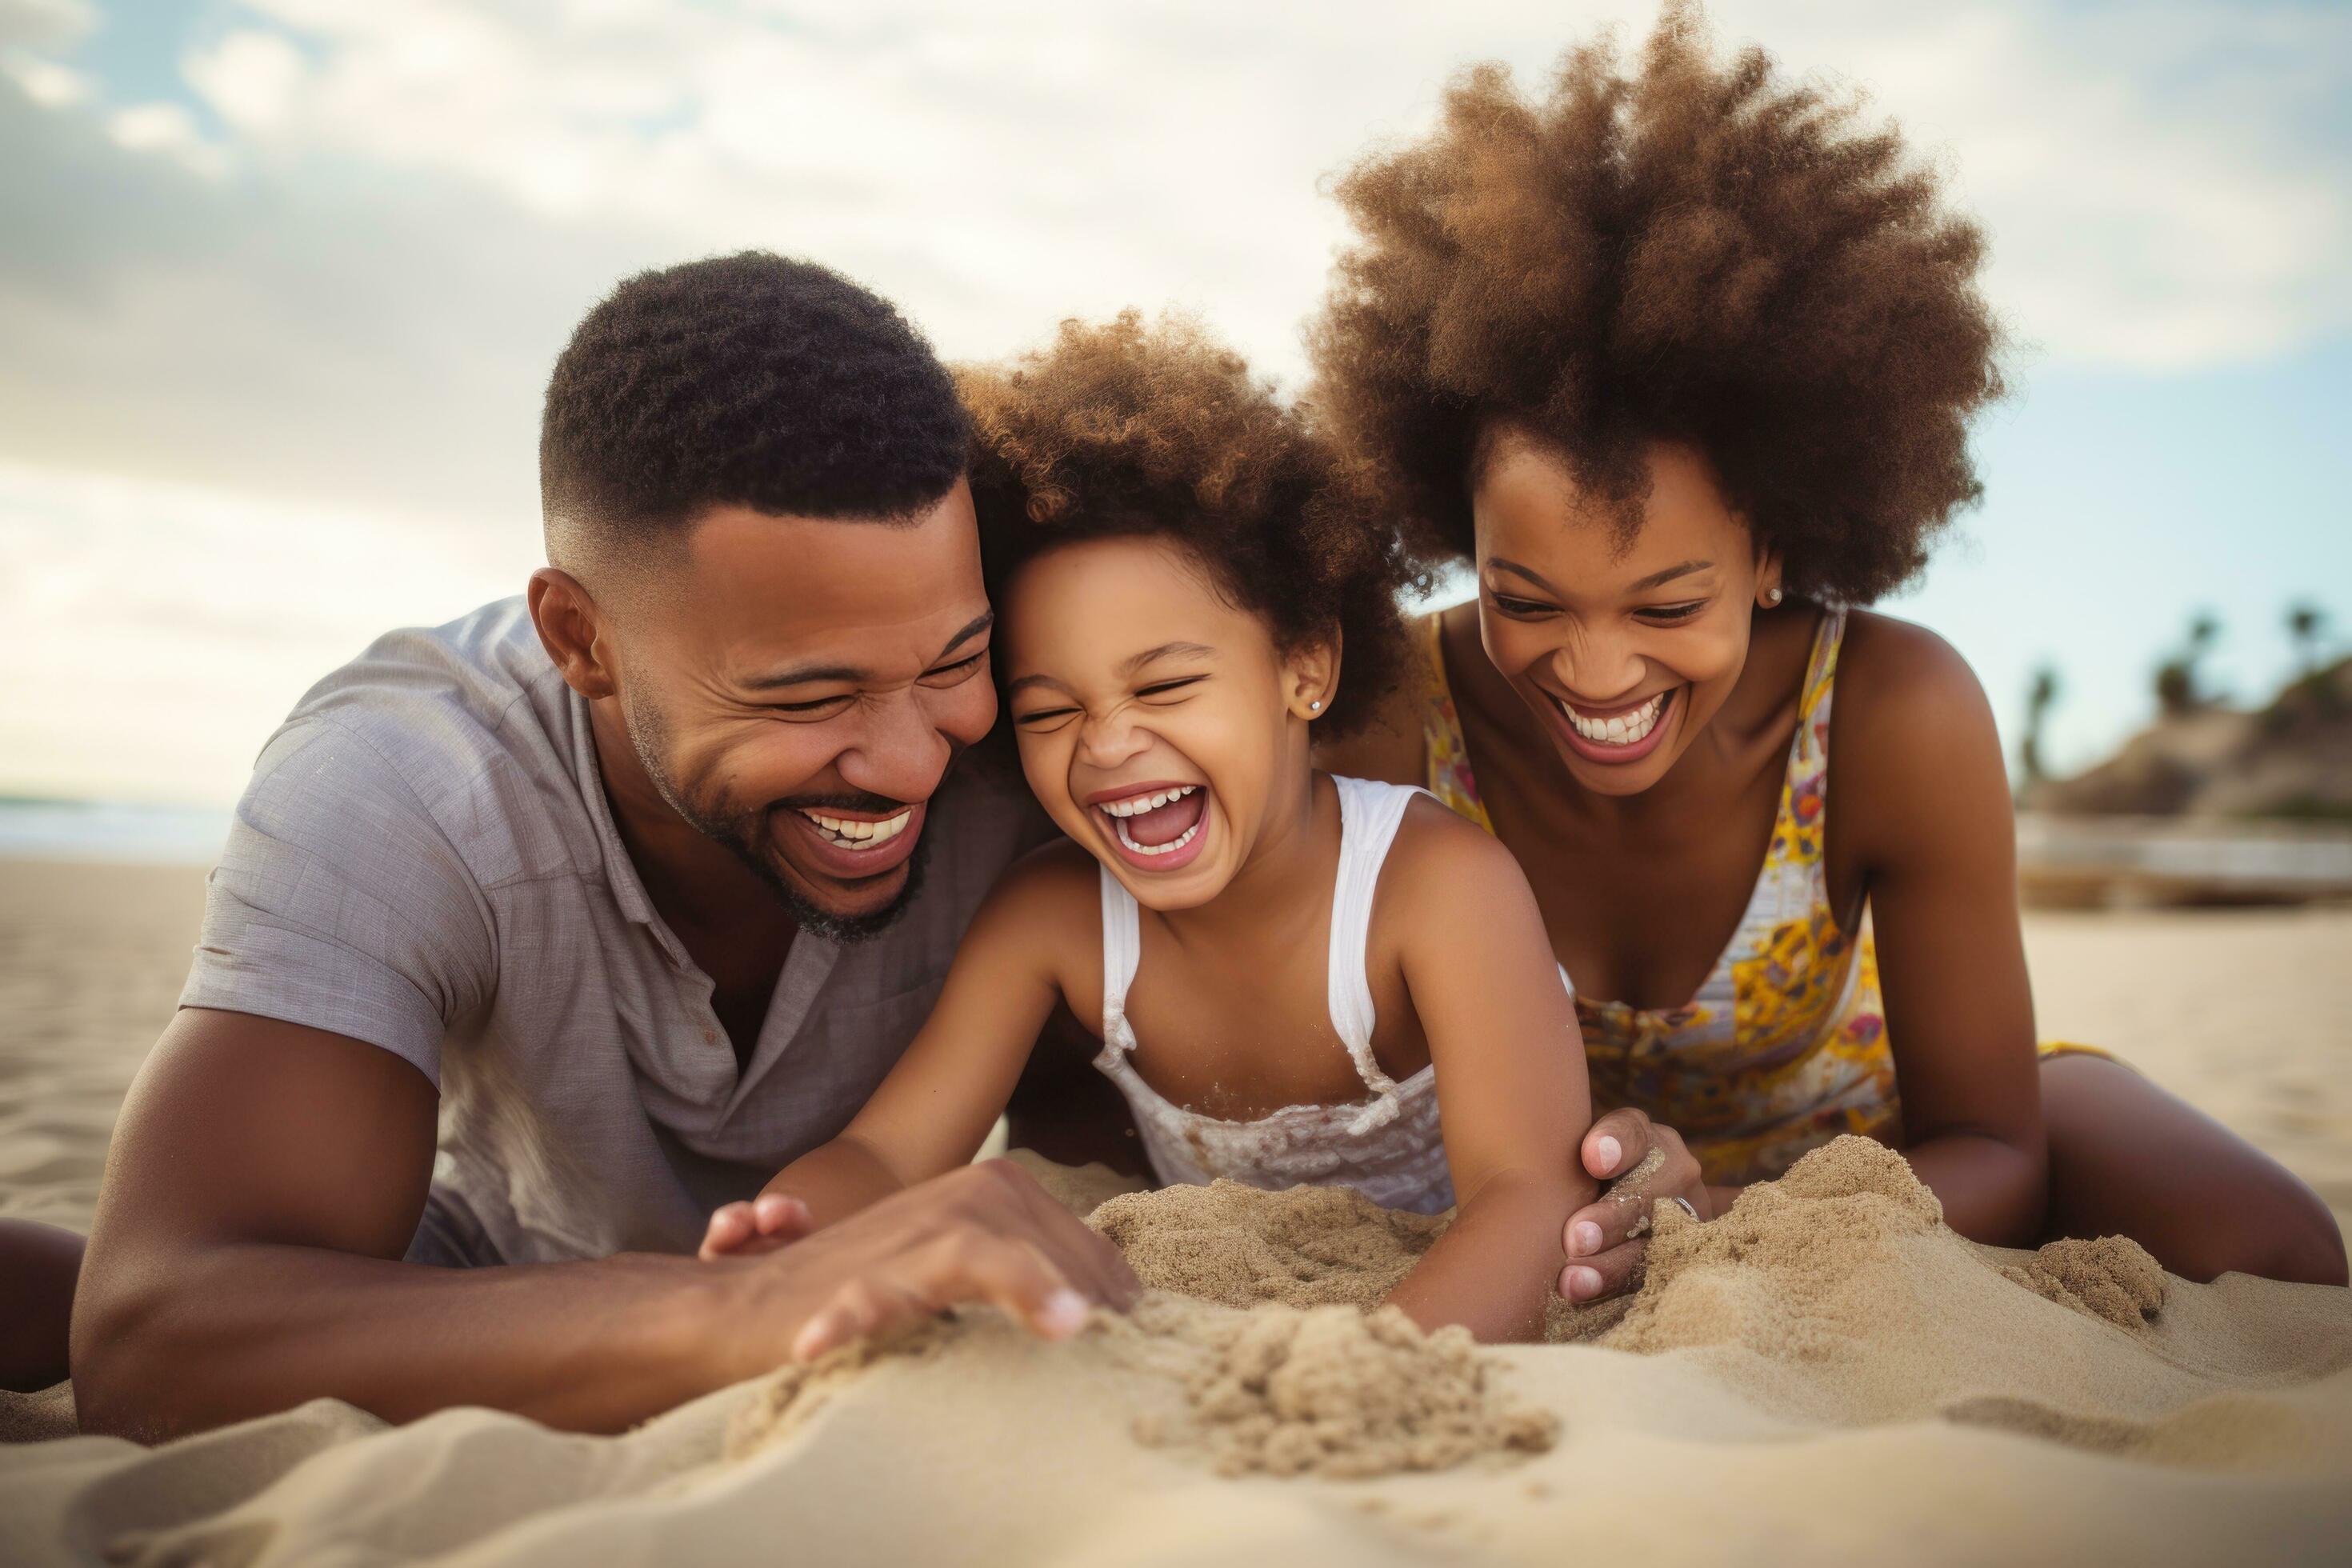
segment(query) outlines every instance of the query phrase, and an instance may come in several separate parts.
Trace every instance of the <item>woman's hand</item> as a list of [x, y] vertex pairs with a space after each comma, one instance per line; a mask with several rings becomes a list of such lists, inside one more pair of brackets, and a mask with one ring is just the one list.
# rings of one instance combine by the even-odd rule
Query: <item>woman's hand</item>
[[1582, 1140], [1579, 1155], [1587, 1173], [1605, 1184], [1598, 1200], [1570, 1216], [1562, 1237], [1568, 1262], [1558, 1283], [1560, 1295], [1572, 1301], [1590, 1302], [1638, 1286], [1643, 1275], [1648, 1224], [1655, 1200], [1682, 1200], [1702, 1221], [1714, 1216], [1711, 1194], [1696, 1160], [1674, 1129], [1654, 1122], [1643, 1111], [1629, 1108], [1611, 1111], [1594, 1122]]

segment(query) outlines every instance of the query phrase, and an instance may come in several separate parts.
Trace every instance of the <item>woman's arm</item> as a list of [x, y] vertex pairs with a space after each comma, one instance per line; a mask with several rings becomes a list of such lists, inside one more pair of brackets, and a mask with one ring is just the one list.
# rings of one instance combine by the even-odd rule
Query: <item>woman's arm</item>
[[1576, 1147], [1591, 1116], [1580, 1034], [1531, 891], [1513, 856], [1496, 841], [1433, 802], [1415, 801], [1382, 878], [1374, 920], [1387, 919], [1436, 1071], [1444, 1142], [1458, 1200], [1455, 1221], [1390, 1298], [1424, 1328], [1460, 1322], [1484, 1342], [1538, 1338], [1559, 1265], [1559, 1239], [1566, 1216], [1594, 1195], [1594, 1184], [1577, 1168]]
[[2019, 914], [2012, 808], [1998, 732], [1980, 685], [1956, 650], [1925, 629], [1876, 616], [1853, 616], [1845, 639], [1831, 745], [1831, 886], [1861, 887], [1868, 897], [1903, 1109], [1905, 1152], [1917, 1176], [1937, 1194], [1952, 1228], [1980, 1242], [2029, 1245], [2041, 1232], [2048, 1184], [2032, 1008]]
[[804, 1206], [811, 1228], [823, 1226], [916, 1184], [971, 1162], [1009, 1100], [1042, 1027], [1061, 998], [1063, 966], [1098, 944], [1094, 861], [1066, 843], [1047, 846], [1015, 864], [986, 898], [964, 936], [934, 1012], [868, 1102], [837, 1138], [794, 1161], [768, 1184], [762, 1194], [785, 1194]]

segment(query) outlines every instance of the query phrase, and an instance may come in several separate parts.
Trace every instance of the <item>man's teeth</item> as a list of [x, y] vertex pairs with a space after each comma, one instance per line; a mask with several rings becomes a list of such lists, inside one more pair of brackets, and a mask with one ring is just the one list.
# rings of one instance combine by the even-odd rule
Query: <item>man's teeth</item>
[[1647, 737], [1660, 716], [1667, 693], [1661, 692], [1633, 710], [1602, 720], [1589, 719], [1564, 702], [1560, 705], [1576, 731], [1589, 741], [1604, 745], [1631, 745]]
[[839, 818], [804, 808], [797, 808], [803, 816], [819, 828], [828, 841], [843, 847], [871, 850], [894, 838], [908, 826], [911, 817], [911, 806], [894, 816], [878, 821], [861, 821]]
[[1130, 836], [1124, 821], [1114, 819], [1114, 829], [1123, 845], [1131, 851], [1146, 856], [1160, 856], [1174, 852], [1190, 843], [1201, 830], [1202, 823], [1196, 822], [1176, 839], [1161, 845], [1149, 846], [1139, 843]]
[[1115, 818], [1129, 817], [1161, 807], [1171, 802], [1192, 794], [1198, 786], [1188, 785], [1169, 791], [1141, 795], [1123, 800], [1102, 803], [1098, 808]]

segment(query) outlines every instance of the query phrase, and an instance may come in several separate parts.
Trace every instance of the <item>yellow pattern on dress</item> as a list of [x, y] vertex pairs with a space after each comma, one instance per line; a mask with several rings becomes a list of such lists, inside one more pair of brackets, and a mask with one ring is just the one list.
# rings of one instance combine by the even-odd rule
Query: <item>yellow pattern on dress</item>
[[[1759, 883], [1732, 941], [1689, 1004], [1650, 1010], [1575, 995], [1597, 1111], [1633, 1105], [1681, 1132], [1712, 1184], [1744, 1184], [1778, 1176], [1801, 1154], [1843, 1132], [1862, 1133], [1900, 1145], [1900, 1107], [1868, 910], [1851, 935], [1841, 929], [1830, 910], [1824, 857], [1829, 725], [1845, 613], [1830, 609], [1817, 632], [1800, 700], [1800, 718]], [[1427, 698], [1423, 713], [1427, 788], [1455, 812], [1495, 832], [1480, 798], [1444, 670], [1439, 618], [1426, 621]], [[2097, 1047], [2053, 1040], [2040, 1045], [2040, 1055], [2110, 1055]]]

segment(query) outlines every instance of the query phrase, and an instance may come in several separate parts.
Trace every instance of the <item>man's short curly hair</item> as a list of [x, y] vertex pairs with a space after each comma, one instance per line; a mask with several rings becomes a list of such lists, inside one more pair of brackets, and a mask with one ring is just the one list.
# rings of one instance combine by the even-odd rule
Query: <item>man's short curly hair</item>
[[1105, 537], [1164, 537], [1184, 547], [1232, 603], [1259, 616], [1286, 651], [1338, 631], [1342, 649], [1341, 679], [1318, 732], [1339, 733], [1361, 721], [1401, 675], [1405, 650], [1398, 594], [1416, 578], [1390, 520], [1373, 501], [1359, 467], [1344, 461], [1230, 351], [1181, 317], [1148, 323], [1132, 310], [1104, 324], [1065, 321], [1051, 347], [1003, 366], [958, 367], [957, 376], [976, 427], [971, 477], [990, 593], [996, 599], [1020, 567], [1063, 544]]
[[887, 301], [824, 267], [761, 251], [749, 251], [640, 273], [625, 280], [586, 315], [556, 362], [546, 393], [541, 439], [541, 492], [551, 552], [600, 552], [670, 537], [712, 505], [739, 504], [767, 514], [892, 520], [910, 517], [947, 493], [964, 472], [970, 428], [950, 376], [929, 345]]
[[1780, 550], [1790, 592], [1845, 603], [1867, 603], [1901, 584], [1925, 564], [1928, 538], [1981, 493], [1966, 442], [1969, 417], [2001, 392], [1998, 329], [1975, 285], [1984, 243], [1975, 225], [1943, 209], [1936, 174], [1908, 160], [1896, 130], [1859, 127], [1859, 102], [1780, 79], [1768, 55], [1752, 47], [1718, 65], [1696, 8], [1671, 4], [1630, 72], [1607, 40], [1570, 51], [1545, 99], [1528, 101], [1498, 64], [1472, 68], [1447, 91], [1442, 126], [1423, 142], [1372, 154], [1341, 177], [1336, 193], [1360, 231], [1310, 337], [1318, 369], [1310, 406], [1369, 463], [1434, 556], [1472, 552], [1471, 489], [1486, 437], [1504, 424], [1522, 427], [1565, 457], [1580, 484], [1616, 502], [1627, 537], [1639, 527], [1649, 441], [1675, 438], [1696, 446], [1761, 542]]

